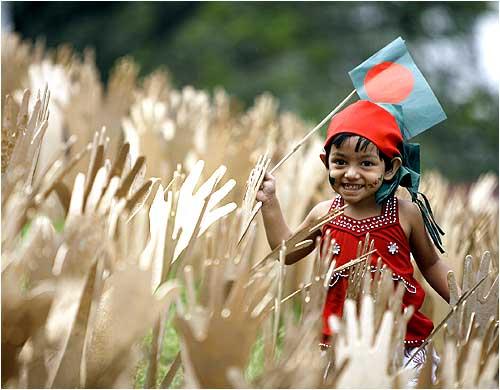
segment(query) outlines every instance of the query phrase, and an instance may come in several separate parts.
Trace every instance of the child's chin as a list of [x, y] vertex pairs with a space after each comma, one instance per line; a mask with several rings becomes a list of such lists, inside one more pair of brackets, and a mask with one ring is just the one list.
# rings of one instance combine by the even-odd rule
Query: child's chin
[[349, 204], [355, 204], [361, 200], [360, 196], [342, 194], [341, 195], [344, 201], [345, 202]]
[[353, 204], [363, 201], [372, 196], [372, 194], [368, 193], [362, 189], [355, 192], [353, 191], [348, 192], [346, 191], [341, 192], [340, 194], [344, 200], [344, 201], [348, 203]]

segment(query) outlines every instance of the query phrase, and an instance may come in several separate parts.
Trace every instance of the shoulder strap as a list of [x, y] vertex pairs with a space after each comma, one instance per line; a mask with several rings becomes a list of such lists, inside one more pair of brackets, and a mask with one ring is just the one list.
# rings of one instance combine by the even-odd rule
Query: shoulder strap
[[339, 195], [335, 197], [332, 202], [330, 208], [328, 212], [330, 213], [331, 212], [336, 208], [339, 208], [341, 205], [341, 199], [342, 199], [340, 195]]

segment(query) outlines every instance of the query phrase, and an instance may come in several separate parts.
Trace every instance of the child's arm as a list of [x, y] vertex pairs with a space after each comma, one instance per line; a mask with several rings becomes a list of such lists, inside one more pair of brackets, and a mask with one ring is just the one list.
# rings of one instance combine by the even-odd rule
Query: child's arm
[[[266, 174], [263, 183], [255, 198], [263, 203], [262, 209], [262, 213], [267, 239], [271, 249], [278, 247], [282, 242], [287, 240], [293, 235], [284, 218], [276, 193], [275, 178], [267, 172]], [[307, 226], [327, 212], [323, 212], [325, 207], [321, 202], [320, 204], [313, 208], [306, 218], [298, 227], [297, 231]], [[314, 243], [310, 246], [288, 255], [285, 260], [285, 264], [292, 264], [306, 256], [314, 250]], [[319, 230], [311, 234], [308, 238], [314, 240], [320, 234]]]
[[416, 205], [409, 201], [400, 201], [400, 215], [405, 217], [410, 228], [410, 235], [409, 240], [412, 253], [417, 264], [422, 274], [431, 287], [445, 300], [449, 303], [450, 295], [447, 279], [447, 274], [451, 269], [438, 255], [435, 248], [426, 231], [422, 216], [420, 211]]
[[276, 196], [276, 189], [275, 178], [268, 173], [266, 173], [261, 188], [257, 193], [256, 199], [262, 202], [263, 204], [261, 209], [266, 233], [269, 245], [273, 249], [280, 245], [283, 240], [289, 239], [292, 235], [292, 233], [285, 221], [279, 202]]

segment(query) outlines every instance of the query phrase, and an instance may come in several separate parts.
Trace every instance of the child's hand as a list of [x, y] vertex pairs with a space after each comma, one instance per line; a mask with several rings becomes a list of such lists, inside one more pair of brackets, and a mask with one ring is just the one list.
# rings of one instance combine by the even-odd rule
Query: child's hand
[[272, 175], [266, 172], [262, 183], [256, 196], [257, 201], [261, 201], [264, 207], [271, 201], [275, 199], [275, 194], [276, 190], [275, 179]]

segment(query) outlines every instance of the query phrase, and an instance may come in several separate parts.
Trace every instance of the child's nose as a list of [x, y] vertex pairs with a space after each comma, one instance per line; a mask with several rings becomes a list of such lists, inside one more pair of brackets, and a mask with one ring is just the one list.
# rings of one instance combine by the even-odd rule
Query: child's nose
[[355, 179], [359, 178], [359, 174], [355, 167], [352, 167], [352, 166], [348, 168], [345, 174], [345, 177], [349, 179]]

